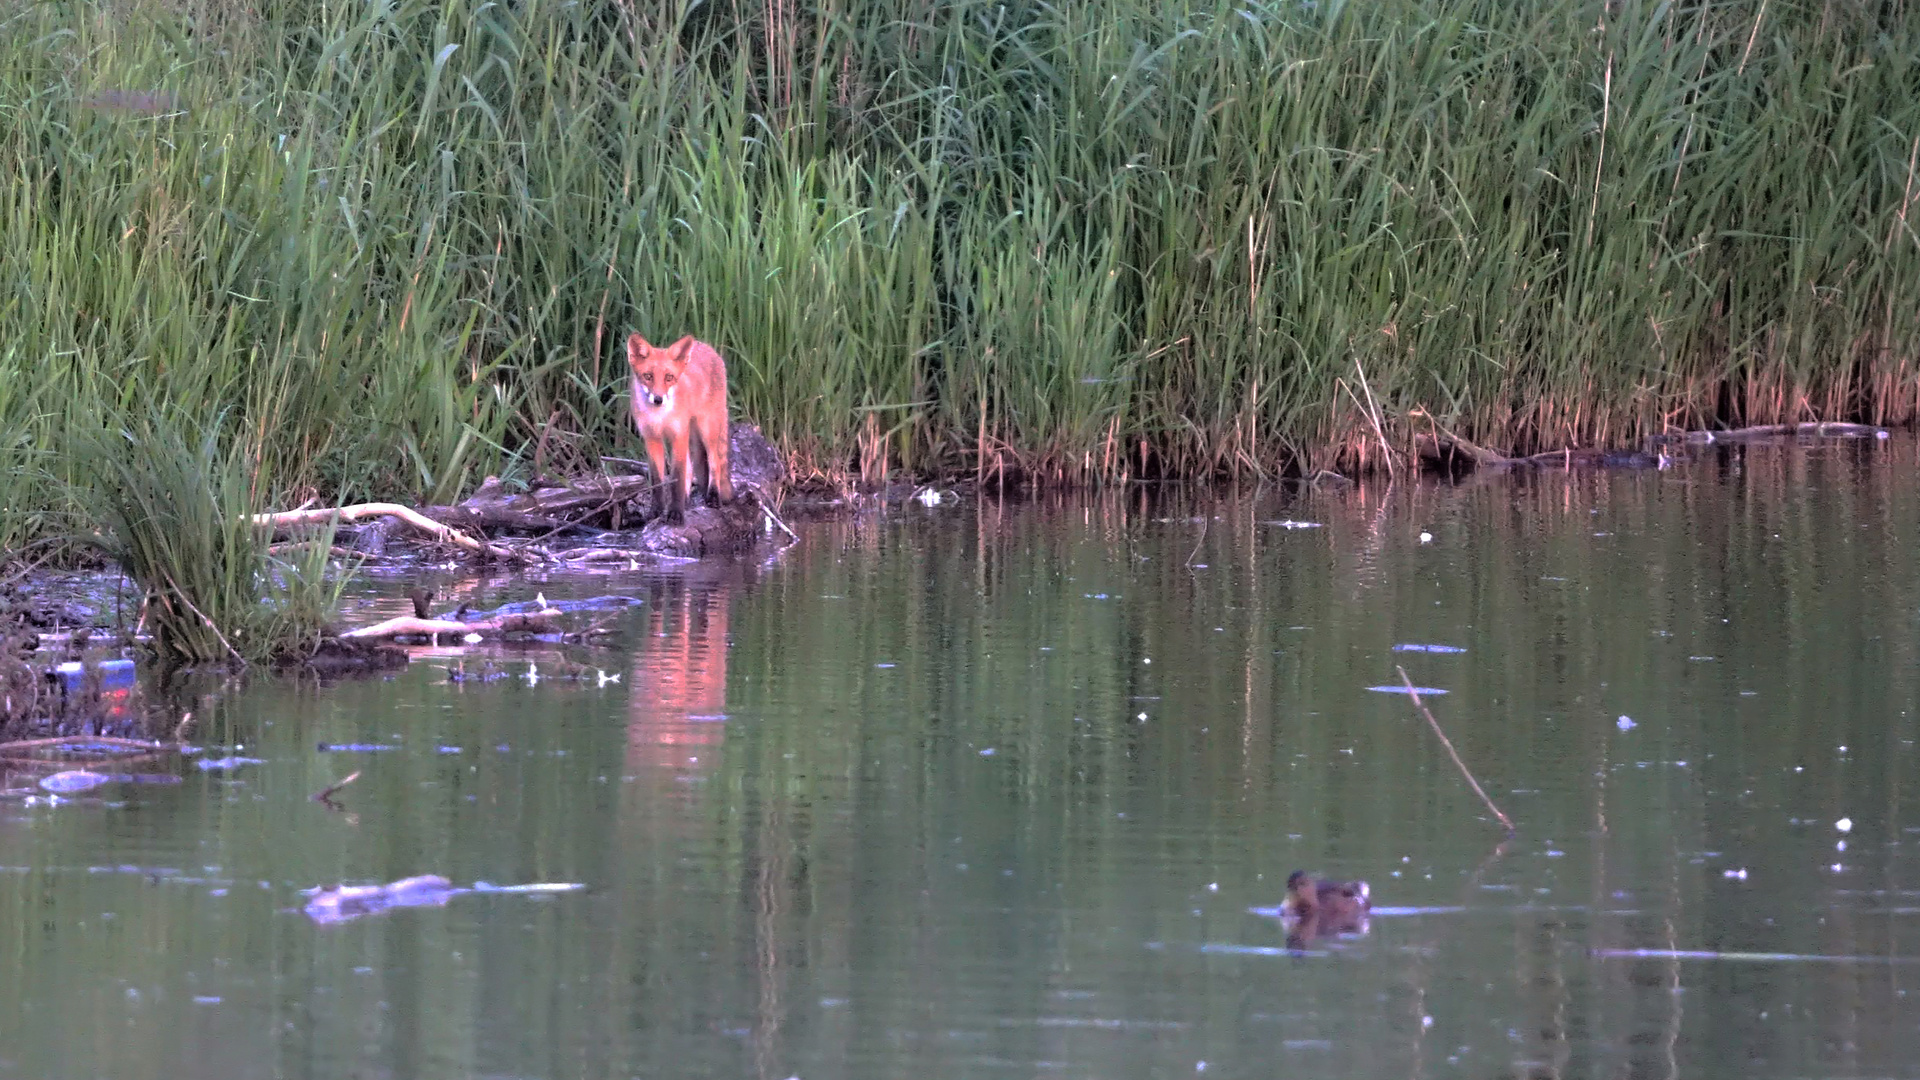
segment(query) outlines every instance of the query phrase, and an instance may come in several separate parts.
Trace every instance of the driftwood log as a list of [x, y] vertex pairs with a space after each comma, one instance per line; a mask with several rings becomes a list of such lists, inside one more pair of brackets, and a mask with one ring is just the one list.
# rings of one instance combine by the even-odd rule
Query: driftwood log
[[[510, 492], [497, 477], [488, 477], [470, 497], [457, 504], [414, 507], [383, 502], [255, 515], [255, 524], [281, 532], [336, 521], [368, 524], [352, 530], [354, 551], [377, 558], [397, 534], [411, 533], [459, 548], [477, 559], [535, 564], [601, 563], [697, 557], [743, 551], [774, 526], [785, 528], [768, 504], [767, 492], [778, 492], [786, 477], [782, 459], [754, 424], [734, 424], [731, 430], [730, 467], [737, 497], [727, 505], [689, 508], [680, 524], [658, 520], [658, 500], [651, 474], [586, 476], [559, 482], [536, 479], [525, 492]], [[563, 534], [590, 534], [592, 543], [561, 547], [546, 541]], [[518, 539], [500, 539], [498, 533], [520, 534]], [[639, 464], [606, 457], [608, 464]]]
[[518, 602], [485, 612], [471, 612], [464, 604], [456, 610], [436, 617], [429, 611], [434, 593], [418, 587], [412, 591], [414, 615], [396, 617], [337, 635], [342, 641], [390, 641], [402, 638], [449, 639], [457, 644], [479, 640], [498, 640], [517, 635], [550, 635], [573, 641], [585, 640], [604, 631], [604, 617], [577, 628], [571, 625], [568, 617], [575, 613], [613, 612], [642, 602], [629, 596], [601, 596], [583, 600], [547, 601], [542, 594], [534, 603]]
[[468, 622], [446, 618], [395, 617], [373, 625], [341, 633], [341, 639], [392, 639], [402, 637], [451, 638], [457, 641], [463, 640], [469, 635], [484, 639], [499, 639], [514, 633], [541, 634], [561, 634], [566, 630], [554, 611], [530, 614], [509, 614], [490, 619]]
[[[1428, 430], [1415, 434], [1415, 450], [1422, 459], [1445, 466], [1464, 464], [1485, 469], [1601, 467], [1622, 468], [1667, 468], [1672, 461], [1666, 447], [1711, 445], [1715, 443], [1750, 442], [1777, 437], [1885, 438], [1886, 429], [1871, 425], [1836, 422], [1759, 425], [1724, 431], [1692, 431], [1650, 437], [1646, 450], [1610, 450], [1594, 448], [1570, 448], [1513, 457], [1476, 444], [1432, 422]], [[1415, 418], [1431, 420], [1423, 413], [1416, 411]]]

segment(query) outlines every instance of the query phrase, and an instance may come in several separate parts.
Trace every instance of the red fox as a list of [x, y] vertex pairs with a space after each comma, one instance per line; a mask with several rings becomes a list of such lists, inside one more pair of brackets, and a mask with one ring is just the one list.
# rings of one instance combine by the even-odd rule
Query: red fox
[[642, 438], [667, 520], [681, 522], [695, 484], [714, 493], [719, 502], [730, 502], [734, 495], [729, 469], [729, 427], [725, 362], [712, 346], [687, 336], [664, 348], [651, 347], [639, 333], [633, 333], [626, 344], [631, 373], [631, 411], [638, 432]]

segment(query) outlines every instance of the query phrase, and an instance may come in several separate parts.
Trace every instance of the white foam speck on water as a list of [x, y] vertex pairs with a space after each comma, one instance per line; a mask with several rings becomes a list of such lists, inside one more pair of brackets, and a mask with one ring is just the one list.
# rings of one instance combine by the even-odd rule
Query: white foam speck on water
[[1617, 721], [1617, 727], [1624, 732], [1632, 729], [1638, 725], [1628, 715], [1620, 715]]
[[1843, 834], [1851, 831], [1853, 823], [1849, 817], [1843, 817], [1835, 822], [1835, 829]]

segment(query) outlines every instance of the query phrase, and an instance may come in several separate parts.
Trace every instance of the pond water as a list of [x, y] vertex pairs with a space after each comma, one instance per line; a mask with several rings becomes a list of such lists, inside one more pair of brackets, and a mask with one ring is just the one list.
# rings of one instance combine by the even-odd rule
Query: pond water
[[[735, 565], [530, 579], [422, 571], [451, 603], [632, 594], [612, 648], [494, 652], [517, 673], [532, 659], [549, 677], [448, 684], [441, 649], [393, 677], [324, 686], [266, 679], [205, 692], [198, 734], [225, 769], [180, 765], [181, 784], [107, 784], [77, 799], [0, 804], [0, 919], [11, 971], [0, 987], [0, 1076], [223, 1077], [1423, 1077], [1920, 1077], [1920, 806], [1905, 799], [1919, 779], [1920, 446], [1898, 439], [1717, 450], [1670, 471], [1560, 473], [1307, 492], [966, 502], [807, 525], [797, 545]], [[1295, 868], [1372, 882], [1372, 931], [1288, 952], [1270, 908]], [[468, 893], [326, 923], [305, 916], [303, 889], [425, 874], [463, 885], [579, 884], [577, 893]], [[1397, 667], [1419, 686], [1458, 752], [1519, 831], [1509, 843], [1402, 692]], [[406, 579], [370, 579], [346, 621], [401, 613]], [[330, 810], [311, 796], [357, 770]], [[591, 677], [553, 679], [571, 661]]]

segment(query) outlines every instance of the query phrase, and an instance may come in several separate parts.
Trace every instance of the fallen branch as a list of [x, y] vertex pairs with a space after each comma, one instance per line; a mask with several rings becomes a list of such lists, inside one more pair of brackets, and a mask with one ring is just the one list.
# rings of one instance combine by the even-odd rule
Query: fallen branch
[[1757, 425], [1721, 431], [1697, 430], [1649, 437], [1646, 451], [1592, 448], [1565, 448], [1515, 457], [1478, 445], [1443, 426], [1423, 409], [1415, 408], [1406, 415], [1413, 420], [1426, 420], [1431, 430], [1416, 435], [1415, 444], [1421, 456], [1440, 461], [1452, 455], [1463, 456], [1479, 468], [1545, 467], [1566, 468], [1585, 466], [1666, 468], [1672, 460], [1661, 447], [1676, 445], [1704, 445], [1729, 442], [1748, 442], [1785, 436], [1806, 437], [1885, 437], [1885, 429], [1872, 425], [1838, 422], [1817, 422]]
[[1878, 438], [1886, 435], [1886, 429], [1879, 426], [1844, 422], [1805, 422], [1801, 423], [1758, 425], [1722, 431], [1703, 430], [1656, 436], [1654, 442], [1704, 443], [1748, 441], [1784, 435], [1824, 437], [1861, 437]]
[[330, 797], [359, 778], [361, 774], [361, 770], [356, 770], [312, 796], [312, 800], [326, 804], [331, 807], [335, 805]]
[[1397, 666], [1397, 670], [1414, 705], [1423, 716], [1469, 784], [1504, 827], [1509, 838], [1515, 833], [1515, 828], [1510, 820], [1491, 800], [1457, 753], [1431, 712], [1425, 705], [1403, 667]]
[[490, 619], [467, 622], [453, 619], [400, 616], [369, 626], [345, 632], [338, 636], [343, 639], [391, 639], [404, 636], [452, 636], [462, 639], [475, 634], [483, 638], [498, 638], [514, 633], [547, 634], [564, 633], [565, 629], [554, 616], [559, 612], [529, 614], [509, 614]]
[[71, 744], [80, 749], [97, 746], [105, 746], [128, 750], [147, 751], [160, 751], [174, 749], [171, 745], [153, 741], [104, 736], [70, 735], [17, 740], [0, 743], [0, 754], [7, 754], [17, 751], [66, 746]]
[[354, 521], [370, 517], [389, 517], [399, 520], [436, 539], [488, 557], [511, 561], [525, 561], [529, 558], [523, 551], [475, 539], [412, 508], [396, 503], [374, 502], [331, 508], [318, 508], [253, 515], [255, 526], [279, 528], [300, 525], [324, 524], [333, 520]]

